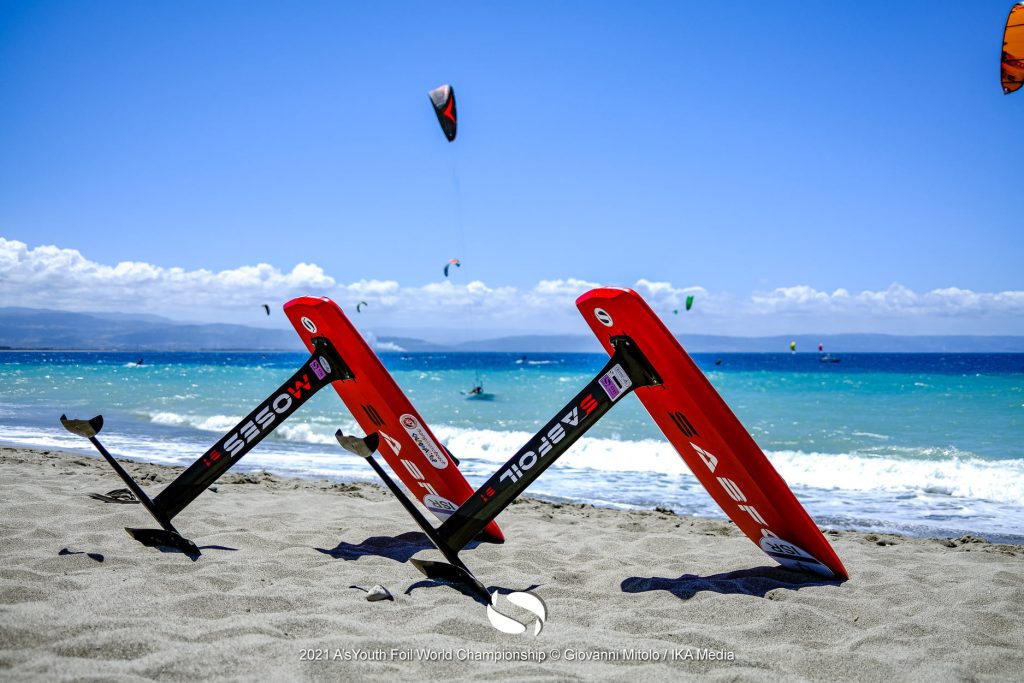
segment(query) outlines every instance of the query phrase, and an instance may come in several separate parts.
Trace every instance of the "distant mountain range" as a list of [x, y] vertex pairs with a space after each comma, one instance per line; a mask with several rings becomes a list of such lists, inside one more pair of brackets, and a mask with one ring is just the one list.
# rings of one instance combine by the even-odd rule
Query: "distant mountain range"
[[136, 351], [151, 350], [195, 351], [236, 349], [267, 350], [297, 350], [296, 336], [293, 330], [265, 329], [226, 324], [190, 324], [150, 315], [84, 313], [22, 308], [0, 308], [0, 346], [19, 349], [112, 350]]
[[[297, 351], [301, 349], [293, 330], [250, 327], [244, 325], [187, 323], [151, 315], [87, 313], [8, 307], [0, 309], [0, 348], [24, 350], [41, 349], [133, 351], [205, 351], [216, 350]], [[1024, 336], [902, 336], [878, 334], [850, 334], [741, 337], [688, 334], [679, 338], [685, 349], [693, 353], [762, 352], [786, 352], [791, 341], [797, 341], [797, 351], [817, 351], [819, 342], [829, 352], [1024, 352]], [[409, 336], [382, 336], [375, 340], [378, 349], [385, 351], [432, 352], [484, 351], [522, 353], [567, 352], [601, 352], [596, 338], [590, 335], [535, 335], [511, 336], [446, 345], [419, 339], [412, 330]]]

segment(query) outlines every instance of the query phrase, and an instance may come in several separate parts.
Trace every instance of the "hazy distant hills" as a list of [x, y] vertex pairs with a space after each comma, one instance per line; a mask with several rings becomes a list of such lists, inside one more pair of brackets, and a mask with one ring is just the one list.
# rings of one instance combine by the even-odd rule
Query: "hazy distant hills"
[[[301, 347], [292, 329], [270, 329], [228, 324], [205, 324], [185, 323], [151, 315], [83, 313], [9, 307], [0, 309], [0, 346], [12, 349], [51, 349], [133, 351], [206, 351], [211, 350], [300, 351]], [[691, 353], [763, 352], [786, 352], [791, 341], [797, 341], [797, 351], [816, 351], [820, 342], [830, 352], [1024, 352], [1024, 336], [902, 336], [875, 334], [853, 334], [740, 337], [688, 334], [681, 337], [682, 345]], [[543, 335], [511, 336], [448, 345], [422, 340], [411, 331], [409, 336], [383, 336], [376, 340], [380, 350], [417, 352], [486, 351], [524, 353], [561, 352], [601, 352], [593, 335]]]
[[225, 324], [189, 324], [155, 316], [143, 315], [80, 313], [20, 308], [0, 308], [0, 346], [23, 349], [168, 350], [191, 351], [229, 349], [275, 350], [300, 350], [294, 331], [265, 329]]

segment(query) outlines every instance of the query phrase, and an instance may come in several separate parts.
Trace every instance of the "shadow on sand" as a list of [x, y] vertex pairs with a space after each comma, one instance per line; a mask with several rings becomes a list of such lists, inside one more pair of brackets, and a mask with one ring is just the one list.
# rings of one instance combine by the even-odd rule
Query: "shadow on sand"
[[[377, 536], [371, 537], [358, 544], [342, 542], [332, 549], [314, 548], [320, 552], [337, 559], [352, 561], [368, 556], [378, 556], [404, 563], [408, 562], [418, 553], [424, 550], [437, 550], [424, 532], [407, 532], [396, 536]], [[482, 604], [487, 604], [486, 600], [470, 587], [460, 582], [429, 578], [425, 578], [410, 585], [403, 593], [407, 596], [417, 589], [443, 587], [452, 588]], [[520, 590], [492, 586], [488, 590], [492, 592], [496, 591], [502, 595]], [[465, 550], [471, 550], [480, 545], [481, 541], [474, 540], [465, 545]], [[523, 590], [533, 590], [538, 585], [533, 585]], [[410, 565], [410, 570], [416, 570]]]
[[[194, 562], [198, 560], [201, 555], [185, 551], [177, 547], [162, 545], [150, 545], [155, 548], [160, 552], [167, 554], [181, 554], [187, 556]], [[61, 556], [85, 554], [90, 558], [100, 563], [104, 562], [105, 557], [100, 553], [73, 550], [65, 547], [57, 553]], [[208, 545], [206, 546], [199, 546], [199, 550], [212, 550], [237, 551], [237, 548], [215, 545]]]
[[[488, 601], [486, 600], [470, 587], [464, 584], [457, 582], [452, 582], [435, 579], [424, 579], [411, 584], [404, 592], [405, 595], [410, 595], [414, 590], [422, 588], [435, 588], [440, 587], [453, 588], [468, 597], [483, 605], [487, 605]], [[521, 589], [513, 589], [495, 586], [490, 586], [486, 589], [491, 593], [497, 592], [498, 594], [505, 595], [515, 592], [528, 592], [540, 587], [540, 584], [533, 584], [528, 587]]]
[[58, 552], [58, 556], [75, 555], [79, 555], [83, 554], [97, 562], [102, 563], [105, 559], [102, 554], [83, 551], [76, 551], [65, 547]]
[[[359, 559], [365, 556], [379, 556], [402, 562], [407, 562], [419, 551], [436, 548], [423, 532], [407, 532], [396, 536], [379, 536], [371, 537], [358, 544], [353, 544], [342, 541], [334, 549], [314, 548], [319, 552], [329, 555], [336, 559], [341, 559], [350, 561]], [[472, 549], [479, 545], [479, 541], [474, 540], [466, 545], [466, 549]]]
[[702, 592], [714, 592], [724, 594], [739, 594], [765, 597], [768, 592], [777, 589], [798, 590], [802, 588], [814, 586], [837, 586], [844, 582], [839, 580], [816, 577], [776, 566], [764, 566], [707, 576], [685, 574], [677, 578], [657, 577], [631, 577], [624, 580], [621, 585], [621, 591], [628, 593], [639, 593], [651, 591], [666, 591], [683, 600], [687, 600]]

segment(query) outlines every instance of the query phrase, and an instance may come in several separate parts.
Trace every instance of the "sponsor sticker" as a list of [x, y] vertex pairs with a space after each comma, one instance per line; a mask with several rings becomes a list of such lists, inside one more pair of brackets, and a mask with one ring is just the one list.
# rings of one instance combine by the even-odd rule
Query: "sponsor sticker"
[[613, 325], [613, 321], [610, 315], [604, 309], [600, 308], [595, 308], [594, 311], [595, 318], [603, 325], [607, 327], [611, 327]]
[[441, 496], [433, 494], [426, 494], [423, 499], [424, 505], [439, 519], [443, 521], [452, 515], [459, 508], [453, 502]]
[[613, 402], [627, 390], [631, 387], [631, 381], [624, 369], [617, 363], [604, 375], [599, 379], [599, 383], [602, 387], [608, 396]]
[[759, 544], [762, 550], [785, 567], [806, 572], [812, 572], [827, 578], [834, 578], [833, 572], [827, 567], [805, 551], [794, 544], [776, 537], [763, 537]]
[[325, 356], [319, 356], [319, 364], [327, 374], [331, 372], [331, 366]]
[[321, 365], [316, 358], [310, 362], [310, 367], [318, 379], [324, 379], [327, 374], [321, 366]]
[[308, 330], [311, 333], [316, 333], [317, 331], [316, 325], [307, 317], [303, 316], [300, 321], [304, 328]]
[[426, 431], [416, 417], [410, 414], [400, 416], [400, 423], [423, 454], [435, 469], [445, 469], [448, 465], [448, 459], [437, 444], [427, 435]]

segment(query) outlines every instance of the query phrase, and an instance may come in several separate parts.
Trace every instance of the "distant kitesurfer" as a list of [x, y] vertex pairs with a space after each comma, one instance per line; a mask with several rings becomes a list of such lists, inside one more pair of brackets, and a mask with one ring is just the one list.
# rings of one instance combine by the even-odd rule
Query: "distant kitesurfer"
[[476, 386], [475, 386], [469, 391], [469, 395], [479, 395], [483, 393], [483, 391], [482, 386], [478, 385]]

